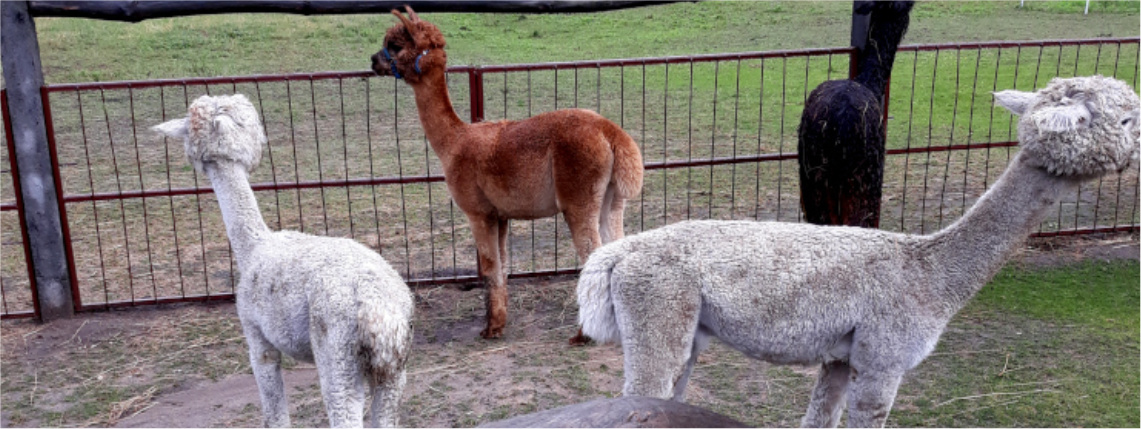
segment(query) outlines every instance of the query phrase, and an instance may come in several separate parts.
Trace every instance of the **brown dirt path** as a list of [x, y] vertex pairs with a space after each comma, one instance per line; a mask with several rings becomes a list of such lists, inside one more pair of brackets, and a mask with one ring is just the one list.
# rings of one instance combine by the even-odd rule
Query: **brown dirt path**
[[[3, 378], [0, 427], [39, 426], [204, 427], [260, 426], [260, 405], [232, 304], [193, 305], [96, 313], [43, 326], [24, 321], [4, 321], [2, 350]], [[510, 323], [506, 339], [488, 342], [477, 338], [483, 322], [482, 289], [464, 291], [454, 286], [419, 289], [414, 354], [409, 365], [409, 380], [402, 405], [402, 426], [472, 426], [513, 416], [619, 394], [622, 381], [621, 349], [613, 346], [569, 347], [565, 342], [575, 330], [574, 277], [511, 282]], [[816, 370], [809, 368], [774, 368], [716, 344], [701, 357], [688, 393], [690, 403], [723, 412], [744, 407], [763, 409], [764, 421], [745, 421], [766, 426], [796, 426]], [[1139, 259], [1140, 249], [1135, 235], [1095, 239], [1073, 238], [1033, 241], [1011, 262], [1029, 267], [1064, 265], [1088, 259]], [[286, 380], [294, 426], [327, 425], [313, 366], [287, 363]]]

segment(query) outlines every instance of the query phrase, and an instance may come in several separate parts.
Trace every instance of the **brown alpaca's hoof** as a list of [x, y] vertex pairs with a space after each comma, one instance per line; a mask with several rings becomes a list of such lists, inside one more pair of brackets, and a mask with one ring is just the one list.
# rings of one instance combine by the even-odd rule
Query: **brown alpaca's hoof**
[[501, 337], [503, 329], [504, 328], [500, 327], [494, 328], [488, 327], [481, 331], [480, 336], [484, 339], [497, 339]]
[[574, 346], [585, 346], [593, 340], [589, 337], [584, 335], [580, 329], [576, 335], [568, 340], [569, 345]]

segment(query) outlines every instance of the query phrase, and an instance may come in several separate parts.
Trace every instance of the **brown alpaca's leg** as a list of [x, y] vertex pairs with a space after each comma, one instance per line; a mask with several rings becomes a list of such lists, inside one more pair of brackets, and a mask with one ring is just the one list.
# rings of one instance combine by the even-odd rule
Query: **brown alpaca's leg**
[[500, 219], [498, 222], [498, 252], [501, 269], [500, 269], [503, 284], [506, 285], [507, 281], [508, 272], [511, 266], [511, 259], [507, 244], [509, 232], [509, 219]]
[[609, 212], [600, 214], [600, 216], [609, 216], [608, 224], [610, 231], [609, 235], [610, 241], [618, 240], [624, 237], [624, 230], [623, 226], [624, 220], [624, 215], [625, 199], [615, 195], [609, 206]]
[[599, 231], [599, 205], [592, 206], [594, 207], [578, 208], [572, 208], [564, 211], [564, 215], [572, 236], [573, 241], [579, 261], [579, 263], [585, 263], [590, 254], [602, 244], [601, 237]]
[[480, 264], [480, 273], [487, 286], [486, 304], [487, 312], [487, 327], [479, 334], [486, 339], [499, 338], [506, 324], [507, 316], [507, 293], [499, 257], [498, 219], [492, 218], [476, 218], [472, 217], [471, 224], [474, 238], [477, 245], [477, 252]]
[[[571, 232], [580, 263], [584, 263], [591, 253], [602, 245], [599, 230], [599, 214], [598, 206], [594, 206], [591, 213], [592, 207], [569, 209], [564, 212], [565, 217]], [[575, 336], [568, 340], [569, 345], [586, 345], [591, 339], [584, 335], [580, 327]]]

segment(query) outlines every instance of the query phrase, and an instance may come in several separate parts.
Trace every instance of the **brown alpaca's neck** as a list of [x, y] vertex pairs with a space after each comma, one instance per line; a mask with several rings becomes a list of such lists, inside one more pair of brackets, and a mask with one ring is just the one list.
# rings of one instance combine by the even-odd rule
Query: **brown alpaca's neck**
[[457, 115], [451, 102], [446, 83], [445, 75], [443, 70], [432, 70], [425, 74], [419, 83], [412, 85], [415, 95], [419, 117], [426, 135], [434, 151], [444, 165], [448, 165], [452, 154], [453, 147], [450, 143], [468, 124], [464, 123]]
[[933, 260], [943, 267], [948, 283], [947, 298], [959, 309], [992, 278], [1008, 259], [1024, 242], [1030, 233], [1038, 227], [1060, 199], [1074, 190], [1078, 184], [1077, 180], [1057, 177], [1040, 168], [1029, 165], [1020, 154], [1013, 159], [1005, 172], [963, 217], [943, 230], [931, 236], [933, 243]]

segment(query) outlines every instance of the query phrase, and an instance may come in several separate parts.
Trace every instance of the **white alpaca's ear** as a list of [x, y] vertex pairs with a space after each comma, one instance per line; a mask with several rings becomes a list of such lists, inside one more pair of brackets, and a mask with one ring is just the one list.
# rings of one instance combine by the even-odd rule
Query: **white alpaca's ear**
[[1141, 121], [1141, 109], [1134, 109], [1127, 113], [1121, 120], [1121, 125], [1125, 130], [1128, 135], [1134, 131], [1138, 128], [1138, 122]]
[[189, 131], [187, 118], [180, 118], [163, 123], [152, 127], [151, 129], [168, 137], [174, 138], [185, 139], [188, 137]]
[[1000, 106], [1005, 108], [1015, 115], [1023, 115], [1030, 104], [1037, 95], [1033, 92], [1026, 92], [1014, 90], [1005, 90], [993, 93], [996, 105]]
[[1080, 103], [1071, 105], [1043, 108], [1036, 110], [1031, 116], [1040, 131], [1059, 133], [1073, 131], [1082, 127], [1088, 126], [1091, 120], [1091, 114], [1088, 108], [1083, 104]]

